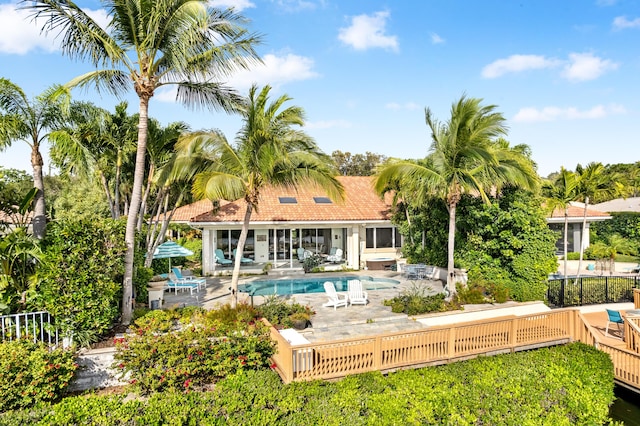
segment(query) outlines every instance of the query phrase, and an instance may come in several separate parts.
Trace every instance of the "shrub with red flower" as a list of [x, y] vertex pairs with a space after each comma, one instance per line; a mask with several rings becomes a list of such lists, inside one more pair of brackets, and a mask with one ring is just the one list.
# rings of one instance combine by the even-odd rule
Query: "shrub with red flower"
[[[122, 376], [130, 375], [143, 393], [170, 389], [175, 390], [186, 390], [212, 383], [243, 369], [265, 369], [269, 367], [275, 347], [270, 338], [268, 329], [261, 321], [255, 321], [255, 316], [250, 315], [244, 306], [236, 316], [230, 308], [224, 308], [223, 313], [216, 312], [187, 319], [178, 315], [170, 328], [164, 322], [162, 328], [168, 331], [160, 333], [152, 329], [130, 335], [118, 346], [114, 366], [118, 366]], [[152, 321], [139, 319], [135, 324], [156, 322], [157, 316]]]

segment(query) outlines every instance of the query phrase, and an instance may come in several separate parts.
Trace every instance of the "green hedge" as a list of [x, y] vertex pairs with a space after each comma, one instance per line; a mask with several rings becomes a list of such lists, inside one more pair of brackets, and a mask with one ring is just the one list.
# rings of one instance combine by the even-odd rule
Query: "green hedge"
[[351, 376], [337, 382], [314, 381], [284, 385], [273, 371], [242, 371], [219, 382], [213, 390], [204, 393], [190, 392], [186, 393], [166, 392], [153, 394], [148, 398], [126, 399], [122, 396], [93, 396], [68, 398], [56, 405], [0, 415], [0, 425], [44, 424], [49, 425], [80, 424], [119, 425], [194, 424], [257, 425], [287, 424], [292, 425], [347, 425], [498, 424], [601, 425], [607, 423], [609, 406], [614, 400], [613, 366], [608, 355], [586, 345], [576, 343], [569, 345], [513, 354], [488, 357], [437, 367], [403, 371], [384, 376], [376, 372]]

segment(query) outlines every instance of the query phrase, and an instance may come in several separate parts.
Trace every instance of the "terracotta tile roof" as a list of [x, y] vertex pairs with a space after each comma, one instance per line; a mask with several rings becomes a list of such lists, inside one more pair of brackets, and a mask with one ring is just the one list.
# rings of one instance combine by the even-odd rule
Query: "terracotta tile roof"
[[189, 222], [193, 218], [197, 216], [211, 211], [213, 206], [212, 202], [209, 200], [200, 200], [188, 205], [183, 206], [178, 208], [174, 214], [171, 221], [174, 222]]
[[[575, 218], [577, 217], [582, 218], [584, 214], [584, 204], [580, 203], [572, 203], [568, 209], [568, 218]], [[608, 213], [588, 208], [587, 211], [587, 218], [610, 218], [610, 215]], [[547, 218], [564, 218], [564, 209], [560, 209], [556, 208]]]
[[[327, 203], [316, 203], [313, 197], [327, 197], [326, 192], [320, 188], [311, 186], [290, 189], [267, 187], [261, 193], [258, 210], [253, 212], [251, 218], [252, 222], [324, 221], [322, 222], [342, 221], [390, 220], [391, 210], [390, 196], [386, 198], [387, 202], [380, 199], [372, 189], [373, 177], [342, 176], [338, 178], [345, 188], [345, 201], [341, 203], [337, 202]], [[174, 216], [174, 220], [189, 220], [193, 222], [243, 222], [246, 205], [243, 199], [232, 202], [222, 201], [216, 214], [212, 213], [211, 202], [207, 200], [206, 202], [201, 201], [179, 208]], [[279, 201], [279, 197], [291, 197], [296, 199], [297, 203], [293, 204], [284, 204]]]
[[33, 216], [33, 212], [28, 212], [24, 217], [18, 213], [10, 214], [0, 210], [0, 223], [7, 224], [19, 224], [27, 222], [27, 223], [31, 223]]

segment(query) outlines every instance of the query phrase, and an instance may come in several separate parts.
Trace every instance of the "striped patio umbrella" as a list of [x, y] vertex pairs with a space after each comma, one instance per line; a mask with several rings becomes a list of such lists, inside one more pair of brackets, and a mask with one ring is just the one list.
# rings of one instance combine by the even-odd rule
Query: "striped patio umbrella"
[[153, 255], [153, 259], [160, 259], [169, 258], [169, 272], [171, 272], [171, 258], [176, 257], [183, 257], [190, 256], [194, 254], [191, 250], [189, 250], [173, 241], [166, 241], [157, 247]]

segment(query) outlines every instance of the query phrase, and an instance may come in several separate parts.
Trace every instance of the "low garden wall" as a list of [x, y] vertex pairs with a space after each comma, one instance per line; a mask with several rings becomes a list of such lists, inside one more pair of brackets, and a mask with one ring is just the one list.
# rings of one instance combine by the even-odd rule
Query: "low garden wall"
[[108, 387], [119, 386], [129, 384], [126, 379], [123, 380], [118, 378], [118, 370], [111, 368], [114, 362], [114, 356], [117, 350], [114, 346], [108, 348], [104, 348], [88, 350], [79, 354], [76, 359], [78, 366], [73, 379], [69, 386], [69, 390], [73, 392], [83, 391], [91, 389], [99, 389]]

